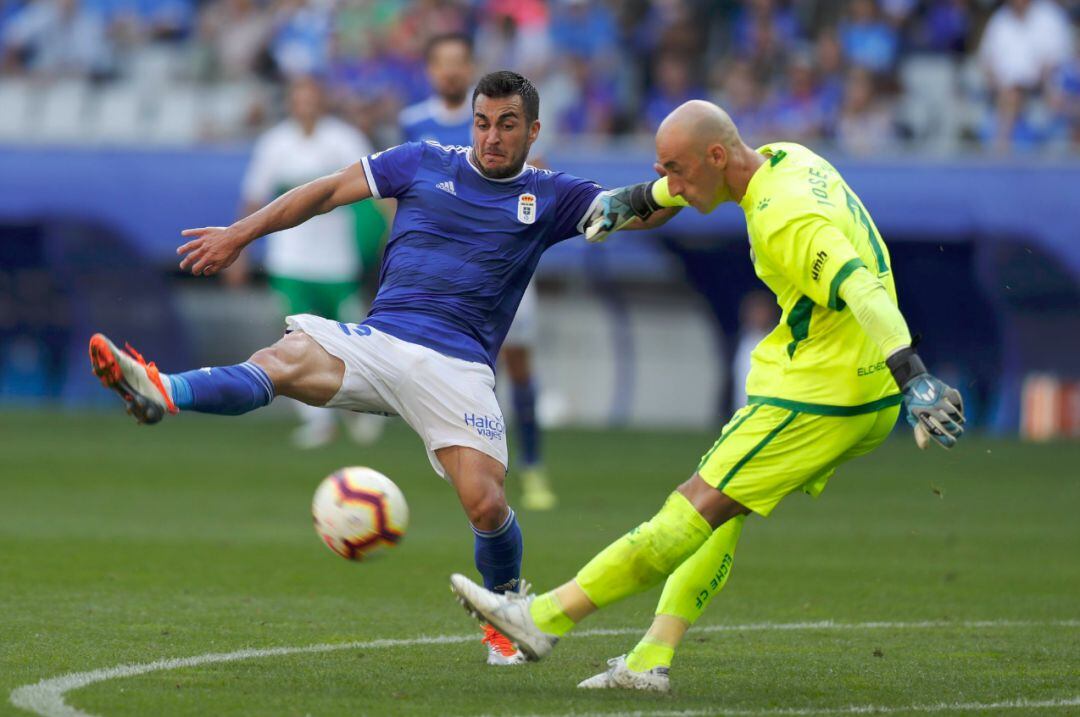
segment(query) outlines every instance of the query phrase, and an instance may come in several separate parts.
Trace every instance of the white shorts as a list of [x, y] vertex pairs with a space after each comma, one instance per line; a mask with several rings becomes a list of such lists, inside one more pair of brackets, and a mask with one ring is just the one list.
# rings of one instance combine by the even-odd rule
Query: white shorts
[[511, 326], [503, 342], [503, 346], [515, 346], [533, 348], [537, 342], [538, 328], [538, 300], [534, 282], [530, 281], [524, 293]]
[[443, 479], [448, 477], [434, 452], [438, 449], [453, 446], [467, 446], [492, 457], [506, 467], [508, 463], [505, 423], [494, 392], [494, 374], [487, 365], [446, 356], [429, 348], [400, 339], [365, 325], [345, 324], [308, 314], [286, 317], [287, 331], [301, 331], [312, 337], [328, 352], [344, 362], [346, 368], [340, 391], [325, 405], [349, 410], [401, 416], [423, 440], [432, 467]]

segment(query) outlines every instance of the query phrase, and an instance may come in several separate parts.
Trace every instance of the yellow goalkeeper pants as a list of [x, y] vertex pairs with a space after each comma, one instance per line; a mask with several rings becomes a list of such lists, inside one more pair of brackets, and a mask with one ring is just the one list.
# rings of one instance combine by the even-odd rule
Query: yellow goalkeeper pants
[[873, 451], [888, 437], [899, 415], [900, 406], [891, 406], [878, 411], [852, 416], [833, 416], [808, 413], [772, 405], [754, 404], [741, 408], [723, 429], [721, 435], [701, 460], [697, 472], [707, 483], [756, 513], [766, 517], [787, 494], [800, 489], [815, 497], [823, 491], [830, 477], [841, 463]]

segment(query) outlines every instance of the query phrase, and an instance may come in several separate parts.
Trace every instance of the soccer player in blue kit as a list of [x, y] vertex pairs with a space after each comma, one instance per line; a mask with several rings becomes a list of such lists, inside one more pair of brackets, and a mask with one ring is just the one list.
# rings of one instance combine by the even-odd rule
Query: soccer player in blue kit
[[[529, 510], [547, 510], [555, 507], [557, 500], [543, 465], [540, 427], [537, 418], [537, 389], [532, 368], [532, 358], [538, 331], [538, 298], [534, 283], [530, 283], [523, 294], [514, 319], [505, 337], [499, 359], [510, 384], [515, 433], [519, 450], [515, 458], [515, 471], [520, 474], [523, 506]], [[404, 109], [398, 118], [405, 141], [433, 140], [446, 146], [470, 144], [473, 120], [468, 94], [474, 80], [475, 65], [472, 40], [465, 34], [451, 33], [431, 37], [425, 49], [426, 73], [434, 94], [427, 99]], [[533, 164], [543, 166], [534, 153], [531, 159]]]
[[[536, 345], [539, 326], [536, 284], [529, 283], [517, 306], [517, 311], [503, 341], [499, 359], [510, 385], [518, 449], [515, 464], [521, 478], [522, 502], [527, 510], [544, 511], [554, 509], [557, 499], [542, 464], [540, 423], [537, 419], [537, 388], [532, 369], [532, 352]], [[401, 128], [406, 141], [421, 141], [433, 139], [443, 146], [471, 144], [473, 117], [468, 98], [474, 75], [473, 44], [469, 36], [458, 33], [434, 36], [428, 43], [426, 51], [428, 78], [434, 94], [422, 102], [401, 111]], [[532, 163], [543, 166], [533, 154]]]
[[[541, 254], [555, 243], [578, 235], [599, 206], [600, 187], [593, 182], [529, 166], [525, 161], [540, 129], [538, 91], [525, 77], [505, 70], [484, 76], [473, 91], [473, 147], [448, 147], [433, 143], [408, 143], [372, 155], [333, 174], [299, 186], [232, 225], [184, 230], [189, 241], [178, 248], [181, 268], [202, 276], [220, 273], [256, 238], [297, 225], [314, 216], [368, 198], [395, 197], [399, 204], [382, 266], [379, 289], [367, 318], [361, 324], [347, 324], [311, 315], [288, 316], [285, 337], [239, 364], [164, 375], [132, 349], [125, 353], [100, 333], [90, 339], [91, 366], [104, 385], [118, 393], [139, 423], [153, 423], [182, 410], [237, 416], [266, 405], [278, 394], [312, 405], [400, 415], [421, 437], [434, 470], [452, 484], [475, 534], [474, 561], [487, 589], [509, 591], [519, 584], [523, 544], [515, 513], [506, 502], [503, 485], [508, 463], [503, 417], [494, 395], [494, 366], [498, 351]], [[517, 664], [525, 659], [506, 638], [489, 626], [484, 629], [489, 665]], [[669, 209], [627, 228], [646, 228], [664, 223], [677, 210]]]

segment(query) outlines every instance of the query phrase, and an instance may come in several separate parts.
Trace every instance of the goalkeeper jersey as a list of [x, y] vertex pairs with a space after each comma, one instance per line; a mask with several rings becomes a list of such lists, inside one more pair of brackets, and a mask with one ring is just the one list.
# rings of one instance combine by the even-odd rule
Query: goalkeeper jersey
[[768, 159], [753, 175], [740, 204], [746, 215], [752, 258], [757, 276], [776, 294], [782, 314], [779, 325], [753, 350], [747, 384], [748, 402], [776, 405], [806, 412], [833, 415], [856, 415], [899, 403], [901, 398], [881, 350], [866, 334], [838, 294], [842, 284], [858, 267], [865, 267], [878, 277], [895, 304], [896, 293], [887, 249], [865, 207], [831, 164], [805, 147], [791, 143], [774, 143], [757, 149]]

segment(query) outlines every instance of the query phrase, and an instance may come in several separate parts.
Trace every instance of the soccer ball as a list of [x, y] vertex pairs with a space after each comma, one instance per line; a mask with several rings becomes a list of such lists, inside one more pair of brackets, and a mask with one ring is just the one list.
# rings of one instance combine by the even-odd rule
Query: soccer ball
[[402, 491], [386, 476], [368, 467], [348, 467], [337, 471], [324, 479], [316, 490], [312, 505], [315, 530], [329, 548], [346, 559], [360, 560], [383, 545], [396, 545], [402, 538], [408, 525], [409, 511]]

